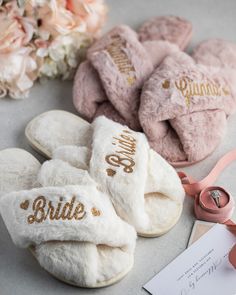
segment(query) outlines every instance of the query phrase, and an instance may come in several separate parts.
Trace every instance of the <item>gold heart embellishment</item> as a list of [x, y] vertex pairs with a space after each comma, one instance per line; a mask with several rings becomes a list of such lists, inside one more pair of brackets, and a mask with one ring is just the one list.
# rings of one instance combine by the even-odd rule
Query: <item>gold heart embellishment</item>
[[91, 211], [94, 217], [95, 216], [100, 216], [101, 215], [101, 211], [98, 209], [94, 207], [91, 209]]
[[107, 169], [106, 171], [108, 176], [113, 177], [116, 173], [117, 172], [112, 169]]
[[24, 210], [27, 210], [29, 206], [29, 202], [30, 201], [26, 200], [20, 204], [20, 208]]
[[168, 89], [170, 86], [170, 81], [169, 80], [165, 80], [162, 84], [162, 86], [164, 89]]

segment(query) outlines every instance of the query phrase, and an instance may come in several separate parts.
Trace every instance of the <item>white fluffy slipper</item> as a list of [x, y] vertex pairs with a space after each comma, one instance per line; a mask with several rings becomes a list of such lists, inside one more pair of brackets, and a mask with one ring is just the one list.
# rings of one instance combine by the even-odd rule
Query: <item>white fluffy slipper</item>
[[25, 134], [33, 148], [47, 158], [51, 158], [53, 150], [58, 147], [66, 145], [89, 146], [92, 134], [91, 124], [86, 121], [78, 116], [66, 111], [58, 110], [54, 110], [43, 113], [32, 120], [27, 126], [25, 130]]
[[185, 194], [178, 176], [175, 170], [160, 156], [150, 148], [147, 140], [144, 134], [135, 132], [126, 127], [112, 121], [104, 117], [100, 117], [95, 120], [92, 125], [78, 117], [69, 113], [62, 111], [50, 111], [37, 117], [29, 123], [26, 129], [26, 135], [33, 147], [48, 157], [60, 158], [79, 168], [87, 169], [92, 177], [99, 185], [101, 190], [109, 194], [116, 211], [120, 217], [135, 227], [139, 235], [147, 237], [153, 237], [161, 235], [170, 230], [177, 222], [181, 214], [183, 201]]
[[[40, 163], [28, 152], [18, 149], [8, 149], [0, 152], [0, 212], [13, 241], [18, 247], [29, 247], [41, 266], [55, 277], [67, 283], [78, 286], [92, 288], [107, 286], [119, 281], [129, 272], [133, 265], [133, 258], [136, 236], [134, 228], [119, 218], [115, 212], [108, 196], [97, 189], [95, 184], [86, 171], [75, 168], [60, 160], [53, 160], [53, 168], [48, 161], [41, 167]], [[81, 185], [69, 185], [76, 183]]]

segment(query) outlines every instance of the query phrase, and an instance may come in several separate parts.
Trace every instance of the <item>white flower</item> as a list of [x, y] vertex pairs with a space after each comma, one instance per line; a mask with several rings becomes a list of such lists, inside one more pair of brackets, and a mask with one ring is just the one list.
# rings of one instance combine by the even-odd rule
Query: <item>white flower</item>
[[45, 76], [51, 78], [61, 77], [64, 79], [72, 78], [72, 75], [77, 67], [79, 62], [84, 54], [84, 50], [88, 45], [90, 41], [89, 39], [83, 37], [83, 35], [76, 33], [68, 35], [64, 36], [65, 35], [58, 36], [50, 45], [46, 50], [45, 48], [41, 49], [41, 48], [37, 50], [37, 55], [42, 58], [43, 58], [42, 65], [39, 70], [39, 76]]
[[23, 98], [27, 96], [28, 90], [32, 87], [35, 76], [35, 70], [37, 69], [37, 65], [33, 58], [30, 55], [32, 48], [22, 48], [12, 53], [10, 53], [0, 56], [0, 81], [1, 89], [5, 89], [4, 94], [8, 93], [13, 98]]

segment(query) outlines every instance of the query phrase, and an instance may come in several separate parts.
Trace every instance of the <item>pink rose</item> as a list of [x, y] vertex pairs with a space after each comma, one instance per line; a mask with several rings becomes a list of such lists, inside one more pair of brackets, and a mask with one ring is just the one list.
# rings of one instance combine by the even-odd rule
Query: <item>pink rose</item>
[[30, 55], [33, 50], [29, 47], [24, 47], [15, 51], [4, 54], [0, 54], [0, 98], [8, 94], [13, 98], [23, 98], [27, 96], [29, 89], [33, 86], [33, 82], [37, 77], [37, 66], [34, 59]]
[[85, 33], [90, 34], [95, 34], [101, 27], [104, 22], [107, 10], [103, 0], [52, 0], [40, 5], [33, 2], [27, 2], [25, 9], [26, 15], [37, 18], [39, 27], [38, 26], [39, 37], [45, 40], [47, 40], [51, 37], [55, 38], [59, 35], [64, 35], [69, 34], [73, 32]]
[[99, 31], [99, 30], [105, 21], [107, 10], [103, 0], [66, 0], [66, 8], [70, 11], [76, 16], [81, 18], [85, 23], [87, 27], [88, 32], [93, 33], [93, 34]]
[[8, 53], [18, 49], [24, 46], [27, 46], [30, 40], [32, 39], [34, 31], [33, 21], [27, 18], [23, 18], [20, 13], [21, 11], [17, 6], [15, 2], [11, 2], [4, 7], [0, 10], [0, 54]]
[[52, 0], [42, 5], [36, 5], [38, 4], [33, 5], [28, 2], [25, 8], [26, 14], [31, 17], [36, 17], [38, 22], [38, 34], [41, 39], [47, 40], [51, 37], [55, 38], [59, 35], [63, 35], [68, 34], [80, 27], [80, 23], [77, 22], [70, 11], [66, 9], [64, 1], [60, 0]]
[[37, 66], [31, 55], [34, 49], [30, 43], [32, 39], [35, 29], [33, 20], [25, 17], [23, 17], [23, 11], [17, 6], [16, 2], [10, 2], [1, 7], [0, 14], [0, 91], [0, 97], [4, 96], [7, 94], [14, 98], [26, 97], [28, 90], [33, 86], [33, 82], [36, 78]]

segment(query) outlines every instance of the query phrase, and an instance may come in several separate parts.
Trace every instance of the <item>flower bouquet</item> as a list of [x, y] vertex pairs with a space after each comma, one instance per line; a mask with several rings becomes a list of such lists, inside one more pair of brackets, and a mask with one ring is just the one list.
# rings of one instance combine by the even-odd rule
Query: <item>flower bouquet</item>
[[86, 49], [97, 36], [104, 22], [107, 10], [103, 0], [7, 0], [0, 0], [0, 98], [8, 95], [13, 98], [23, 98], [27, 96], [35, 80], [39, 78], [56, 78], [71, 79], [80, 61], [83, 59]]

